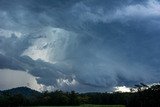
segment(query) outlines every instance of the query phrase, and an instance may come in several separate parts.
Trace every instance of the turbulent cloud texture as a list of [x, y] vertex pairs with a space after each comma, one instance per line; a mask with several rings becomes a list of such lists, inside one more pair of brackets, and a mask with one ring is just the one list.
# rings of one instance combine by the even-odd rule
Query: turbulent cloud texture
[[[82, 92], [93, 91], [111, 91], [117, 86], [132, 86], [140, 82], [149, 83], [159, 82], [160, 72], [160, 42], [160, 0], [143, 0], [145, 1], [138, 0], [100, 0], [102, 1], [96, 0], [0, 0], [0, 70], [0, 75], [5, 75], [4, 71], [8, 72], [20, 71], [27, 75], [33, 76], [34, 80], [34, 83], [37, 82], [37, 89], [43, 88], [44, 89], [54, 90], [58, 89], [65, 90], [74, 90]], [[4, 86], [5, 83], [4, 78], [0, 78], [0, 89], [8, 88], [8, 86]], [[10, 85], [12, 86], [16, 84], [11, 81]], [[15, 86], [22, 85], [17, 83]]]

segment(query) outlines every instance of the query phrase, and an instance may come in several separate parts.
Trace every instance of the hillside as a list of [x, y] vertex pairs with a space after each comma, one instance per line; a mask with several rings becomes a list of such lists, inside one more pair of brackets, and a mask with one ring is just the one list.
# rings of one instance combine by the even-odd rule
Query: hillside
[[37, 91], [29, 88], [27, 87], [16, 87], [18, 88], [13, 88], [8, 90], [0, 91], [0, 93], [4, 93], [17, 94], [21, 94], [25, 96], [29, 96], [38, 95], [41, 93]]

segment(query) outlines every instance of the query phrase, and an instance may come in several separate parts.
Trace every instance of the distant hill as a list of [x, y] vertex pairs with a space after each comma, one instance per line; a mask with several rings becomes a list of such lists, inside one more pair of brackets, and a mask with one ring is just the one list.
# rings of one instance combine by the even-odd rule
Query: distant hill
[[27, 87], [16, 87], [18, 88], [13, 88], [8, 90], [0, 91], [0, 93], [6, 93], [17, 94], [21, 94], [25, 96], [29, 96], [40, 95], [41, 93], [35, 90], [31, 89]]

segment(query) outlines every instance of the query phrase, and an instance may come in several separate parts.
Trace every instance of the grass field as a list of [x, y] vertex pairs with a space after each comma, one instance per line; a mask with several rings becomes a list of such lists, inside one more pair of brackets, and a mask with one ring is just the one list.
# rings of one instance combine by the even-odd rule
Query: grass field
[[[82, 105], [80, 106], [37, 106], [38, 107], [126, 107], [123, 105]], [[35, 106], [35, 107], [36, 107], [36, 106]]]
[[126, 107], [123, 105], [82, 105], [79, 107]]

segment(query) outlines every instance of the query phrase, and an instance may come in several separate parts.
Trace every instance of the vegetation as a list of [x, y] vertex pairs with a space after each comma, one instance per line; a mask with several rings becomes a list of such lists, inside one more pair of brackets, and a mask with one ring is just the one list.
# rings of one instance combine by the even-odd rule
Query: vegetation
[[82, 105], [79, 107], [126, 107], [123, 105]]
[[[36, 106], [39, 107], [126, 107], [123, 105], [95, 105], [87, 104], [87, 105], [73, 106]], [[36, 107], [35, 105], [34, 107]]]
[[[125, 93], [116, 92], [112, 93], [76, 93], [75, 91], [67, 92], [60, 91], [58, 90], [54, 92], [46, 92], [40, 93], [36, 91], [26, 88], [22, 88], [14, 89], [6, 91], [2, 91], [0, 94], [0, 106], [46, 106], [77, 106], [81, 105], [83, 107], [124, 107], [119, 105], [126, 105], [126, 107], [160, 107], [160, 85], [155, 85], [151, 87], [145, 87], [141, 85], [142, 86], [137, 86], [137, 92]], [[105, 106], [107, 105], [118, 105], [116, 106]], [[89, 105], [92, 104], [94, 105]]]

